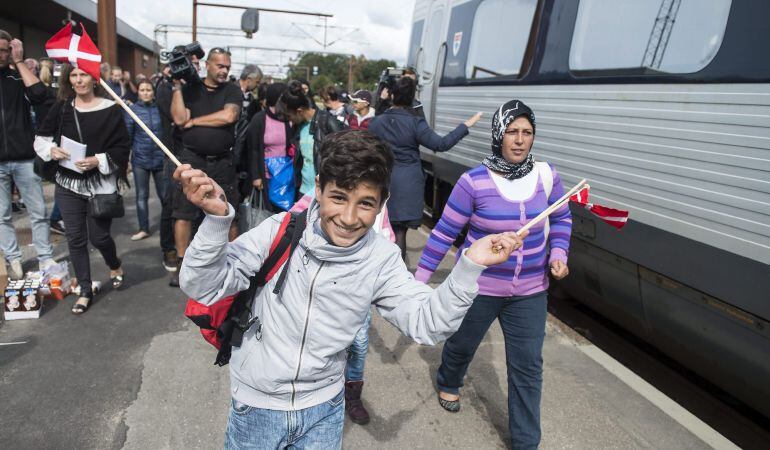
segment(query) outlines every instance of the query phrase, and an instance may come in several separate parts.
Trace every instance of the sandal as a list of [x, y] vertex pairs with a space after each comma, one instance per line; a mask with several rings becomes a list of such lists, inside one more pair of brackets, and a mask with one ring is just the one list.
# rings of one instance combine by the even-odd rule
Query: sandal
[[87, 311], [90, 305], [92, 298], [83, 296], [82, 296], [77, 299], [71, 310], [74, 315], [79, 315]]
[[118, 268], [118, 269], [110, 271], [110, 280], [111, 278], [113, 288], [116, 289], [120, 288], [123, 284], [124, 278], [124, 274], [122, 268]]
[[438, 399], [440, 405], [446, 410], [454, 413], [459, 412], [461, 404], [460, 403], [459, 397], [455, 400], [449, 400], [441, 398], [441, 392], [439, 392]]

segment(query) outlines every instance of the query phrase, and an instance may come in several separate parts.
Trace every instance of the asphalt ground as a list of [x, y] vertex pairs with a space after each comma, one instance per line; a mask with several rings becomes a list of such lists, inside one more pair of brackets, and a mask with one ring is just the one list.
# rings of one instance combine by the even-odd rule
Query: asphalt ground
[[[41, 319], [0, 323], [0, 448], [15, 449], [199, 449], [221, 448], [229, 405], [227, 369], [213, 366], [214, 349], [201, 339], [195, 326], [183, 316], [185, 297], [179, 290], [168, 286], [168, 273], [162, 268], [157, 229], [159, 202], [151, 200], [153, 236], [145, 241], [129, 241], [137, 226], [131, 191], [126, 195], [127, 215], [112, 226], [126, 273], [126, 283], [120, 291], [105, 289], [85, 315], [75, 316], [69, 312], [75, 297], [46, 302]], [[434, 382], [442, 348], [415, 345], [374, 313], [370, 336], [370, 349], [365, 372], [364, 402], [373, 418], [367, 426], [345, 423], [344, 448], [504, 448], [510, 445], [507, 423], [507, 391], [503, 336], [498, 326], [492, 326], [470, 367], [462, 393], [462, 410], [455, 415], [444, 411], [437, 403]], [[543, 449], [674, 448], [734, 448], [730, 442], [550, 315], [544, 349], [544, 388], [542, 406]], [[409, 261], [413, 267], [426, 239], [424, 232], [411, 232], [409, 238]], [[91, 253], [94, 278], [108, 282], [108, 271], [97, 251]], [[436, 274], [443, 278], [452, 267], [449, 257]], [[66, 253], [66, 245], [60, 240], [55, 253]], [[17, 215], [20, 230], [23, 234], [24, 215]], [[25, 246], [25, 256], [34, 254]]]

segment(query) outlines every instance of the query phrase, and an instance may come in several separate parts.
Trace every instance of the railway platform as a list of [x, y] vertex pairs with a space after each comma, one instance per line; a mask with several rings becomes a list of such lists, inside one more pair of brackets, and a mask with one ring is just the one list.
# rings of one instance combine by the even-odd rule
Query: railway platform
[[[462, 410], [455, 414], [444, 411], [437, 402], [434, 387], [435, 373], [440, 362], [441, 346], [429, 347], [415, 344], [374, 313], [371, 331], [363, 399], [373, 418], [367, 426], [359, 426], [348, 421], [345, 426], [344, 448], [494, 449], [511, 446], [507, 423], [507, 389], [503, 337], [498, 325], [494, 325], [481, 345], [469, 371], [462, 393]], [[549, 316], [544, 351], [544, 389], [542, 405], [542, 449], [632, 449], [636, 448], [677, 449], [737, 448], [728, 440], [553, 317]], [[137, 398], [128, 409], [125, 418], [128, 429], [124, 448], [221, 448], [228, 406], [228, 371], [212, 366], [213, 350], [198, 337], [196, 328], [189, 325], [183, 330], [155, 337], [144, 356], [142, 382]], [[424, 229], [409, 235], [409, 262], [414, 266], [427, 236]], [[447, 258], [436, 273], [436, 280], [447, 276], [453, 259]], [[188, 381], [169, 387], [169, 381], [180, 377]]]

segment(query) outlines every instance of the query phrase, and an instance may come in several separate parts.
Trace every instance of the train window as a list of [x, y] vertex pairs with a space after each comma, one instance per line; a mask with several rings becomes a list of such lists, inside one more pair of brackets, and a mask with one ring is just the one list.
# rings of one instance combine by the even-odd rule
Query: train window
[[416, 60], [420, 47], [422, 36], [423, 29], [425, 21], [421, 20], [414, 23], [412, 28], [410, 40], [410, 46], [408, 55], [407, 60], [407, 65], [412, 67], [416, 67]]
[[717, 53], [722, 41], [732, 0], [712, 0], [708, 2], [697, 0], [657, 0], [653, 1], [625, 0], [580, 0], [569, 60], [570, 69], [574, 71], [587, 71], [625, 69], [637, 73], [691, 73], [699, 71], [708, 65]]
[[537, 0], [483, 0], [477, 10], [474, 18], [466, 66], [466, 78], [470, 80], [511, 75], [517, 75], [520, 70], [529, 39], [530, 31], [537, 5]]

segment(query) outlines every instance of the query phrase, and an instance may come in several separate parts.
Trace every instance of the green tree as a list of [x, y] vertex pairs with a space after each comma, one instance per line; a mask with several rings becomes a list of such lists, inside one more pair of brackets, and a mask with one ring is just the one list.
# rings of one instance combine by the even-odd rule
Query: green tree
[[[351, 56], [331, 54], [311, 53], [303, 53], [296, 63], [289, 65], [288, 75], [289, 79], [305, 78], [309, 70], [311, 87], [316, 92], [330, 84], [347, 89], [349, 74], [352, 75], [352, 90], [363, 89], [375, 90], [377, 82], [382, 71], [386, 68], [395, 66], [395, 62], [391, 60], [369, 60], [364, 56]], [[313, 67], [317, 67], [317, 75], [312, 75]]]

